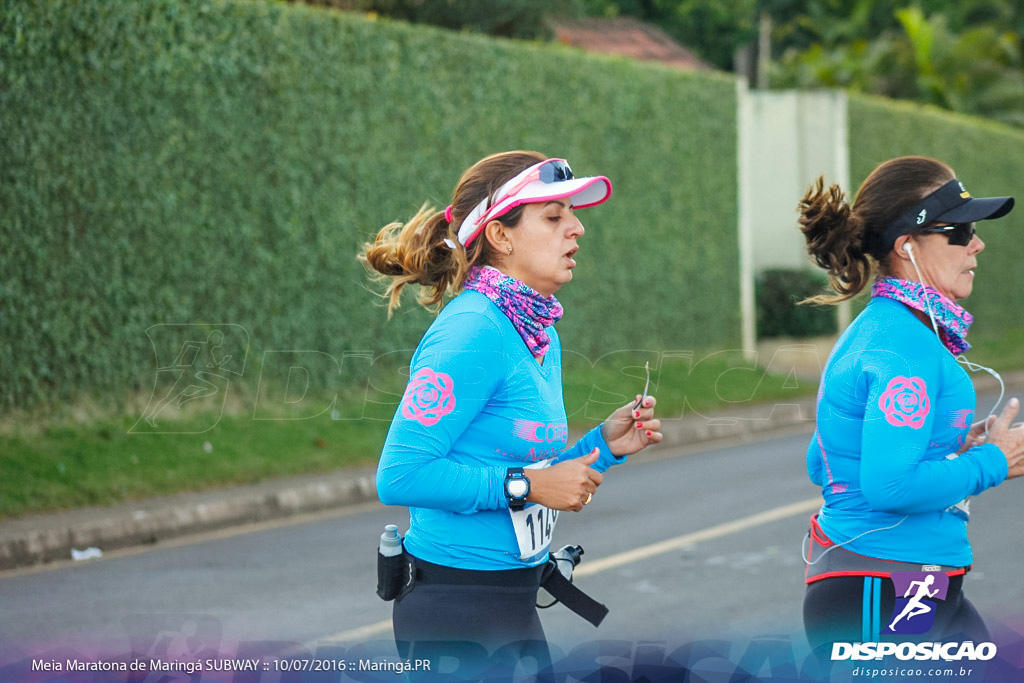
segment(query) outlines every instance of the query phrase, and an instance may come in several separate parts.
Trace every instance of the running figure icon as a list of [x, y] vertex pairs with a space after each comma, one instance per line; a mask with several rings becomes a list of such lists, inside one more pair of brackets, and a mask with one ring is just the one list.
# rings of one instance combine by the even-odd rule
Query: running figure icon
[[[224, 411], [231, 384], [243, 376], [250, 344], [248, 332], [241, 326], [233, 324], [179, 324], [161, 323], [147, 328], [146, 333], [155, 353], [156, 363], [153, 391], [148, 404], [137, 422], [129, 431], [133, 433], [199, 433], [211, 429], [219, 420]], [[184, 420], [186, 406], [190, 409], [188, 420]]]
[[[934, 574], [927, 574], [923, 580], [911, 582], [903, 596], [905, 598], [910, 598], [902, 610], [889, 625], [889, 630], [895, 632], [895, 624], [905, 617], [907, 621], [915, 617], [931, 612], [934, 607], [922, 601], [926, 598], [933, 598], [940, 592], [939, 588], [928, 590], [935, 582]], [[910, 597], [911, 592], [916, 588], [915, 596]]]
[[[220, 330], [214, 330], [209, 333], [206, 342], [186, 341], [170, 367], [163, 369], [179, 371], [178, 379], [167, 393], [144, 418], [153, 427], [157, 427], [156, 418], [165, 408], [174, 403], [180, 411], [187, 402], [218, 394], [220, 387], [206, 378], [213, 376], [231, 361], [232, 355], [220, 352], [224, 341], [224, 333]], [[209, 358], [202, 370], [194, 370], [196, 362], [204, 351]]]

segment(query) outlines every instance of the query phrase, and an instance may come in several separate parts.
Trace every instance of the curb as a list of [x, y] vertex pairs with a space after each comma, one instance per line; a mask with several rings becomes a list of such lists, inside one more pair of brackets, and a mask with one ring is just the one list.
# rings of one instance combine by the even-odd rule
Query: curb
[[[285, 478], [254, 484], [150, 499], [106, 507], [97, 507], [0, 521], [0, 572], [69, 560], [73, 551], [98, 549], [103, 552], [154, 544], [189, 535], [377, 501], [374, 466], [341, 469], [331, 473]], [[816, 399], [808, 398], [794, 402], [739, 407], [709, 415], [693, 414], [677, 418], [662, 418], [663, 443], [651, 449], [651, 456], [662, 450], [707, 444], [724, 439], [748, 440], [784, 430], [803, 429], [813, 431]], [[997, 394], [999, 385], [989, 377], [974, 377], [978, 394]], [[1024, 387], [1024, 371], [1005, 378], [1008, 394]]]
[[74, 551], [108, 551], [153, 544], [179, 537], [231, 527], [327, 510], [377, 500], [372, 469], [363, 467], [343, 470], [323, 475], [310, 475], [269, 481], [254, 485], [241, 486], [155, 498], [107, 507], [85, 508], [66, 512], [29, 516], [0, 522], [0, 571], [71, 559]]

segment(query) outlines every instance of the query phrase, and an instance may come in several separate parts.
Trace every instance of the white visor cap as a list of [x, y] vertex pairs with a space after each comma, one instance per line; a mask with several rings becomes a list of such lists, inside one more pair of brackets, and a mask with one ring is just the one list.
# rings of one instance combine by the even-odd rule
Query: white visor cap
[[503, 185], [495, 194], [494, 203], [489, 206], [487, 198], [479, 203], [461, 224], [458, 230], [458, 240], [464, 247], [469, 245], [480, 233], [486, 224], [523, 204], [543, 202], [566, 198], [570, 199], [573, 208], [579, 209], [597, 205], [607, 200], [613, 191], [610, 180], [604, 176], [575, 178], [565, 159], [548, 159], [526, 169]]

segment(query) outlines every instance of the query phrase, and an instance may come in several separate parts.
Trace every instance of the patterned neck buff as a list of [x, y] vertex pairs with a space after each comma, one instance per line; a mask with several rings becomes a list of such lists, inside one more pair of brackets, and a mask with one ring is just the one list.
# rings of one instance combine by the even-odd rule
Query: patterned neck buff
[[545, 297], [524, 283], [506, 275], [492, 267], [487, 266], [472, 268], [465, 284], [465, 289], [476, 291], [483, 294], [496, 305], [510, 320], [526, 344], [532, 355], [541, 359], [550, 347], [550, 340], [545, 328], [559, 321], [563, 314], [563, 308], [554, 296]]
[[891, 277], [885, 277], [876, 281], [872, 288], [872, 296], [889, 298], [927, 315], [929, 303], [939, 331], [941, 341], [955, 357], [969, 350], [971, 346], [966, 340], [968, 330], [973, 321], [973, 316], [957, 303], [930, 287], [919, 282], [909, 281]]

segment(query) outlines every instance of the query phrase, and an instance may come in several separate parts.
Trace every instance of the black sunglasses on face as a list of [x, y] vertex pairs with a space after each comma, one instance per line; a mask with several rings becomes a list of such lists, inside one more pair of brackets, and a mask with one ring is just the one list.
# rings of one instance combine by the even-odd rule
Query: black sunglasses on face
[[920, 231], [924, 234], [943, 234], [947, 237], [949, 244], [957, 246], [967, 246], [971, 241], [976, 233], [975, 223], [960, 223], [943, 226], [938, 226]]

